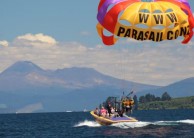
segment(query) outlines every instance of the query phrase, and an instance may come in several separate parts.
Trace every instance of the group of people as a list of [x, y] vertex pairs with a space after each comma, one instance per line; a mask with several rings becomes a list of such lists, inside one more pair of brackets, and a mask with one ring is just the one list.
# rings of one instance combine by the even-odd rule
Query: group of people
[[132, 94], [133, 94], [133, 91], [131, 92], [126, 96], [124, 96], [124, 92], [123, 91], [123, 95], [120, 101], [116, 101], [116, 97], [115, 100], [115, 101], [116, 102], [112, 103], [115, 107], [115, 108], [112, 106], [110, 101], [107, 101], [106, 103], [106, 107], [105, 109], [103, 105], [100, 109], [96, 108], [94, 111], [95, 114], [103, 117], [109, 117], [109, 118], [113, 116], [116, 117], [121, 116], [119, 117], [123, 117], [123, 114], [127, 113], [131, 113], [132, 115], [132, 109], [134, 104], [135, 104], [133, 99], [132, 97], [128, 97]]
[[114, 106], [113, 108], [109, 102], [107, 106], [105, 109], [103, 105], [101, 108], [102, 109], [96, 108], [94, 111], [94, 113], [97, 115], [104, 117], [109, 117], [109, 118], [113, 116], [115, 117], [118, 116], [123, 116], [120, 114], [121, 115], [117, 114], [120, 112], [116, 112]]
[[134, 104], [134, 103], [133, 99], [125, 98], [126, 99], [122, 99], [122, 107], [120, 111], [119, 109], [121, 108], [116, 109], [112, 106], [111, 105], [110, 101], [109, 103], [108, 101], [107, 105], [105, 109], [103, 105], [100, 109], [96, 108], [94, 111], [95, 114], [103, 117], [109, 117], [109, 118], [113, 116], [116, 117], [120, 116], [121, 117], [122, 117], [124, 113], [132, 113], [132, 107]]

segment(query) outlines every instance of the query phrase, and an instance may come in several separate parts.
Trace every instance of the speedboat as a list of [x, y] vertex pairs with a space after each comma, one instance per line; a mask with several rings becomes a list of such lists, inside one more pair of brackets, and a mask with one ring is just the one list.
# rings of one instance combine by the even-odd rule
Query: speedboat
[[117, 123], [128, 122], [137, 122], [139, 121], [135, 119], [135, 118], [127, 116], [128, 115], [121, 116], [123, 117], [119, 116], [115, 116], [107, 117], [100, 116], [94, 113], [94, 111], [91, 111], [90, 114], [95, 118], [96, 122], [97, 122], [102, 125], [109, 125]]
[[[138, 120], [132, 117], [127, 116], [126, 114], [130, 112], [131, 114], [132, 112], [132, 108], [134, 104], [135, 104], [133, 99], [130, 97], [128, 96], [130, 95], [134, 92], [132, 91], [126, 96], [124, 96], [124, 92], [121, 100], [117, 100], [117, 97], [108, 97], [106, 102], [104, 102], [105, 107], [107, 107], [105, 110], [104, 106], [99, 107], [101, 108], [100, 112], [97, 107], [96, 110], [91, 111], [90, 113], [95, 119], [99, 124], [104, 125], [110, 125], [115, 123], [128, 122], [138, 122]], [[113, 112], [111, 111], [110, 115], [111, 116], [107, 115], [107, 110], [108, 109], [109, 109], [109, 113], [113, 108]]]

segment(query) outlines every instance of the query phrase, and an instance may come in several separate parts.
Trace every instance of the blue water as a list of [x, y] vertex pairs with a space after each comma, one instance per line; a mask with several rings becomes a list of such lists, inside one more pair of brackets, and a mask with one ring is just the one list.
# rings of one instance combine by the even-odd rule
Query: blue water
[[131, 115], [140, 121], [139, 122], [131, 123], [121, 123], [109, 126], [102, 126], [95, 122], [91, 115], [87, 112], [81, 112], [59, 113], [48, 113], [26, 114], [0, 114], [0, 137], [13, 138], [61, 138], [123, 138], [153, 138], [157, 137], [166, 138], [194, 138], [194, 110], [160, 110], [158, 111], [136, 111]]

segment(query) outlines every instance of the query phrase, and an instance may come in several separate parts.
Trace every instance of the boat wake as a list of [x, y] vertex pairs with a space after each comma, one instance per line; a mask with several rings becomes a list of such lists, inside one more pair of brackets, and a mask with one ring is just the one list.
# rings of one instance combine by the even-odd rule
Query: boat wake
[[113, 124], [110, 126], [118, 127], [123, 129], [132, 128], [139, 128], [147, 126], [151, 124], [151, 122], [144, 122], [138, 121], [140, 122], [125, 122], [121, 123]]
[[73, 127], [80, 127], [84, 126], [93, 127], [100, 127], [101, 125], [94, 121], [90, 121], [86, 120], [82, 122], [80, 122]]
[[[194, 125], [194, 120], [190, 120], [188, 119], [186, 120], [170, 121], [163, 121], [147, 122], [141, 122], [143, 121], [135, 122], [128, 122], [118, 123], [110, 125], [110, 126], [117, 127], [122, 129], [135, 128], [142, 128], [150, 125], [161, 126], [173, 126], [177, 125], [186, 124]], [[81, 127], [85, 126], [90, 127], [101, 127], [101, 125], [94, 121], [85, 120], [85, 121], [77, 123], [77, 124], [73, 126], [75, 127]]]
[[148, 122], [140, 122], [142, 121], [136, 122], [131, 122], [121, 123], [113, 124], [110, 126], [118, 127], [123, 129], [132, 128], [138, 128], [145, 127], [150, 125], [161, 126], [171, 126], [185, 124], [189, 124], [193, 125], [192, 124], [194, 125], [194, 120], [191, 120], [187, 119], [188, 120], [171, 121], [164, 121]]
[[186, 119], [188, 120], [182, 120], [178, 121], [181, 123], [192, 124], [194, 125], [194, 120]]

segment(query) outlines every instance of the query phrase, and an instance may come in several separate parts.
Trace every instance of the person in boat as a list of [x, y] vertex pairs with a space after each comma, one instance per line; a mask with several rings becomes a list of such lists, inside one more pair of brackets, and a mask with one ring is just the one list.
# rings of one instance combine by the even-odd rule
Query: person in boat
[[106, 117], [107, 113], [107, 110], [102, 106], [101, 110], [100, 111], [100, 115], [104, 117]]
[[110, 101], [107, 106], [107, 110], [109, 115], [110, 118], [112, 113], [111, 110], [111, 106]]
[[119, 110], [118, 110], [116, 115], [115, 113], [116, 116], [114, 117], [123, 117], [124, 110], [123, 112], [123, 110]]
[[129, 112], [130, 111], [131, 113], [132, 107], [131, 103], [130, 103], [127, 105], [126, 105], [125, 109], [126, 107], [126, 112]]
[[122, 115], [126, 112], [123, 110], [122, 110], [119, 112], [119, 116], [122, 117], [124, 116]]
[[97, 107], [94, 111], [94, 114], [99, 115], [100, 115], [100, 112], [98, 108]]
[[111, 107], [111, 113], [114, 114], [115, 114], [115, 110], [114, 107]]
[[131, 98], [126, 98], [126, 99], [122, 101], [122, 108], [124, 111], [125, 112], [130, 112], [131, 114], [132, 110], [132, 107], [134, 103], [133, 99]]

